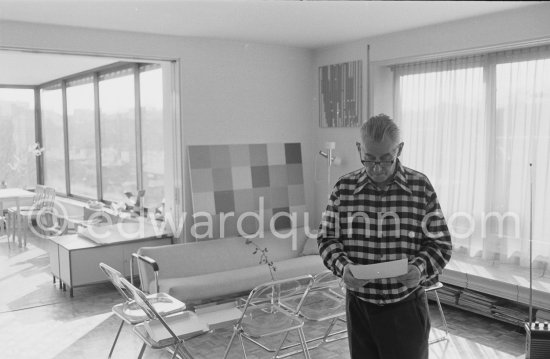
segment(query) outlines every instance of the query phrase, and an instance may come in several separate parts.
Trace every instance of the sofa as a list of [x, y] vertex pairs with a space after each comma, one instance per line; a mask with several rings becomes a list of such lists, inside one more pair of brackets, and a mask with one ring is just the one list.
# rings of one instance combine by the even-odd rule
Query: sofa
[[[152, 293], [158, 291], [167, 293], [189, 305], [196, 305], [228, 297], [234, 297], [251, 291], [255, 286], [272, 280], [269, 265], [260, 263], [260, 253], [254, 254], [255, 245], [246, 243], [246, 238], [240, 237], [227, 238], [172, 245], [140, 248], [134, 257], [138, 258], [138, 268], [143, 289]], [[267, 248], [268, 260], [273, 262], [275, 269], [273, 275], [276, 280], [289, 278], [306, 274], [318, 274], [326, 269], [318, 252], [316, 235], [307, 235], [304, 228], [295, 228], [292, 237], [289, 232], [281, 234], [266, 233], [262, 238], [250, 238], [261, 249]]]

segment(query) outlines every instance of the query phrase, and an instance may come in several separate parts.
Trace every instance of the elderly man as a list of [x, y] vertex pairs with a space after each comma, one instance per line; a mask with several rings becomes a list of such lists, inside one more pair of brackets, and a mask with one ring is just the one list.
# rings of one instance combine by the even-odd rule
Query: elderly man
[[[382, 114], [371, 118], [361, 126], [362, 144], [357, 144], [363, 168], [345, 175], [337, 181], [330, 196], [320, 227], [318, 238], [319, 249], [325, 265], [336, 275], [342, 278], [346, 288], [347, 322], [351, 359], [428, 359], [428, 342], [430, 323], [426, 295], [423, 288], [435, 283], [450, 258], [452, 246], [449, 232], [433, 187], [425, 175], [402, 165], [398, 159], [403, 149], [399, 128], [388, 116]], [[408, 273], [397, 277], [367, 280], [357, 279], [353, 274], [353, 266], [380, 263], [404, 258], [408, 260]]]

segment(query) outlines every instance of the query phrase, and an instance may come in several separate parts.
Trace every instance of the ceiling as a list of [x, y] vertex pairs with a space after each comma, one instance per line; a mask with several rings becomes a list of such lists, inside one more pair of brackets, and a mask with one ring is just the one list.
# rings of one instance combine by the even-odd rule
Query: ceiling
[[113, 58], [63, 55], [34, 53], [30, 53], [10, 51], [0, 51], [0, 84], [9, 85], [38, 85], [73, 74], [96, 68], [119, 61]]
[[[0, 21], [6, 20], [133, 32], [256, 42], [307, 48], [317, 48], [389, 33], [533, 5], [540, 2], [496, 1], [326, 1], [224, 0], [180, 1], [144, 0], [139, 1], [121, 0], [117, 1], [89, 0], [56, 1], [50, 0], [0, 0]], [[54, 55], [46, 55], [50, 65], [37, 68], [35, 54], [18, 52], [5, 54], [0, 52], [0, 83], [19, 84], [38, 84], [69, 74], [64, 72], [69, 69], [74, 73], [86, 68], [101, 66], [111, 59], [72, 57], [63, 56], [61, 61]], [[8, 75], [5, 69], [11, 69]]]

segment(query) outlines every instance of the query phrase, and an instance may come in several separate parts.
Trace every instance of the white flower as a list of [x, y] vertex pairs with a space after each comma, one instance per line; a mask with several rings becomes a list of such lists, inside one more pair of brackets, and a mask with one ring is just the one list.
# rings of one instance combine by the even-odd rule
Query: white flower
[[44, 151], [44, 148], [39, 146], [41, 145], [37, 142], [36, 142], [30, 145], [29, 144], [28, 151], [31, 153], [35, 156], [37, 157], [41, 156]]

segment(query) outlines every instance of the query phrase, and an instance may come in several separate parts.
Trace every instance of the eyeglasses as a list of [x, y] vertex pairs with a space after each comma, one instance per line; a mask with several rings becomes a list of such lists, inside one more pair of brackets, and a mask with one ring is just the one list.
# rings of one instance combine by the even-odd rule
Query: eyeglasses
[[361, 163], [367, 168], [373, 168], [377, 165], [381, 167], [382, 168], [390, 168], [394, 163], [397, 157], [397, 156], [393, 158], [390, 160], [382, 160], [378, 161], [370, 160], [365, 160], [362, 158], [361, 149], [361, 144], [358, 142], [356, 142], [356, 147], [357, 147]]

